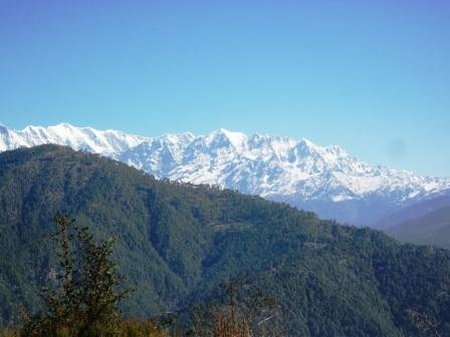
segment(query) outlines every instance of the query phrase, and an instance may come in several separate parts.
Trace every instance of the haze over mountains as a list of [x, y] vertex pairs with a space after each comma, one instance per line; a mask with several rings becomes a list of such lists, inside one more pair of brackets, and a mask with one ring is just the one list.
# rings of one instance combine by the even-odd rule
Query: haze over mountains
[[386, 232], [400, 240], [406, 242], [412, 242], [418, 244], [432, 245], [445, 248], [450, 249], [450, 206], [443, 207], [420, 216], [396, 223], [396, 224], [386, 229]]
[[154, 137], [132, 135], [112, 130], [101, 131], [88, 127], [76, 127], [69, 124], [61, 124], [47, 127], [29, 126], [21, 130], [13, 130], [0, 125], [0, 151], [51, 143], [64, 145], [113, 158], [161, 178], [196, 184], [218, 185], [225, 188], [236, 189], [243, 193], [260, 195], [268, 199], [285, 202], [298, 207], [314, 211], [323, 217], [359, 225], [375, 224], [394, 211], [433, 198], [450, 194], [450, 179], [419, 176], [407, 171], [401, 171], [379, 166], [373, 167], [353, 157], [338, 146], [319, 146], [306, 139], [298, 141], [290, 138], [256, 134], [252, 135], [220, 129], [205, 135], [197, 136], [190, 133], [172, 134]]

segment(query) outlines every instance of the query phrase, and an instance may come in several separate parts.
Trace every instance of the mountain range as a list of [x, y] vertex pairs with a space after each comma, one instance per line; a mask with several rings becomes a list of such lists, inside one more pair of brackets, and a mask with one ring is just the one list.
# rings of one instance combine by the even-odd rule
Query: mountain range
[[368, 337], [424, 336], [407, 312], [414, 311], [432, 320], [434, 328], [444, 337], [450, 336], [450, 302], [447, 295], [450, 272], [450, 251], [423, 246], [403, 245], [377, 230], [340, 225], [334, 221], [322, 220], [311, 212], [302, 211], [290, 206], [216, 187], [158, 180], [142, 171], [108, 158], [56, 145], [43, 145], [0, 153], [0, 326], [18, 324], [20, 311], [33, 313], [43, 307], [37, 291], [43, 287], [54, 289], [59, 282], [55, 274], [59, 267], [55, 243], [50, 239], [57, 229], [52, 217], [60, 210], [75, 218], [79, 226], [87, 226], [97, 239], [116, 238], [113, 257], [128, 286], [136, 290], [122, 302], [121, 309], [124, 314], [136, 318], [146, 318], [169, 312], [173, 313], [177, 322], [188, 322], [190, 312], [195, 317], [200, 307], [227, 300], [223, 293], [223, 285], [230, 280], [240, 284], [239, 299], [262, 299], [270, 305], [261, 309], [257, 322], [269, 317], [276, 317], [267, 321], [263, 333], [276, 321], [282, 324], [282, 336], [323, 337], [349, 336]]
[[47, 127], [29, 126], [21, 130], [14, 130], [0, 125], [0, 151], [51, 143], [99, 154], [118, 160], [153, 175], [159, 179], [167, 179], [196, 184], [216, 185], [225, 188], [234, 189], [247, 194], [256, 194], [270, 200], [285, 202], [300, 208], [313, 211], [325, 218], [332, 218], [345, 223], [378, 226], [379, 222], [390, 214], [404, 208], [429, 199], [450, 195], [450, 179], [420, 176], [412, 173], [379, 166], [375, 167], [353, 157], [339, 146], [319, 146], [308, 140], [304, 139], [298, 141], [290, 138], [257, 134], [252, 135], [221, 129], [205, 135], [196, 136], [190, 133], [171, 134], [155, 137], [132, 135], [113, 130], [100, 131], [90, 127], [76, 127], [69, 124], [60, 124]]

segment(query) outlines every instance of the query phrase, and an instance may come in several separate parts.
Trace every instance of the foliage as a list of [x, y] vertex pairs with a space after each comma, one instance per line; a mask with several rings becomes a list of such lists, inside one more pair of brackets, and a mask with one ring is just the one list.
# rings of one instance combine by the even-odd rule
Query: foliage
[[[58, 257], [51, 253], [51, 243], [46, 238], [52, 229], [52, 218], [57, 210], [63, 210], [90, 228], [97, 239], [104, 240], [113, 235], [118, 238], [112, 257], [118, 262], [119, 271], [136, 291], [121, 302], [120, 308], [126, 315], [140, 319], [173, 312], [181, 316], [220, 294], [220, 285], [237, 276], [261, 290], [269, 297], [276, 299], [289, 336], [419, 336], [417, 330], [409, 318], [407, 310], [423, 312], [441, 322], [450, 322], [448, 308], [441, 305], [436, 297], [450, 278], [450, 254], [447, 250], [400, 244], [379, 232], [363, 228], [353, 228], [318, 219], [313, 213], [300, 211], [284, 204], [273, 203], [254, 196], [245, 196], [236, 192], [208, 186], [197, 186], [156, 180], [152, 177], [115, 161], [57, 146], [41, 146], [0, 153], [0, 299], [0, 316], [5, 326], [13, 326], [19, 323], [18, 313], [21, 305], [32, 308], [32, 314], [43, 308], [42, 300], [34, 292], [52, 280], [52, 267]], [[446, 324], [443, 331], [448, 335], [450, 328]]]
[[[169, 337], [166, 333], [156, 322], [150, 321], [143, 321], [133, 320], [121, 320], [116, 328], [116, 336], [121, 337]], [[0, 337], [29, 337], [30, 335], [23, 331], [20, 331], [20, 329], [0, 329]], [[68, 330], [63, 329], [59, 329], [56, 335], [53, 336], [59, 337], [73, 337], [74, 335], [69, 333]], [[102, 330], [94, 332], [96, 333], [92, 336], [104, 336], [106, 331]], [[52, 336], [50, 333], [45, 333], [41, 336]]]
[[57, 233], [53, 237], [59, 249], [57, 255], [60, 267], [55, 274], [55, 287], [47, 287], [41, 292], [45, 305], [44, 311], [32, 317], [26, 322], [23, 333], [26, 336], [96, 336], [119, 336], [120, 316], [117, 307], [118, 302], [126, 296], [127, 290], [117, 290], [121, 285], [121, 277], [117, 274], [115, 262], [111, 259], [113, 240], [108, 240], [97, 243], [86, 227], [81, 229], [66, 215], [58, 214], [55, 219], [58, 229]]
[[237, 337], [262, 336], [266, 337], [275, 336], [285, 336], [284, 322], [282, 316], [279, 306], [275, 300], [265, 295], [263, 291], [251, 284], [246, 283], [242, 280], [232, 280], [225, 284], [224, 288], [226, 292], [219, 295], [219, 297], [215, 297], [195, 308], [191, 309], [192, 322], [186, 334], [190, 336], [203, 337], [224, 337], [233, 336]]
[[449, 290], [450, 286], [450, 282], [444, 286], [445, 288], [438, 292], [433, 298], [438, 308], [445, 313], [438, 318], [432, 314], [428, 314], [424, 311], [412, 309], [407, 310], [410, 320], [416, 328], [418, 332], [424, 336], [442, 337], [450, 335], [450, 294]]

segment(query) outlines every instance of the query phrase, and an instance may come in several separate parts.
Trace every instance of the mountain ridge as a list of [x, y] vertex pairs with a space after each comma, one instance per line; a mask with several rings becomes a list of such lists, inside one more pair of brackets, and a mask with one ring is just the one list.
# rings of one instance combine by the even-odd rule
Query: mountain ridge
[[45, 127], [29, 126], [21, 130], [0, 129], [0, 151], [49, 143], [68, 146], [78, 150], [84, 150], [110, 157], [151, 174], [160, 179], [164, 178], [196, 184], [206, 184], [235, 189], [243, 193], [260, 195], [268, 199], [287, 202], [293, 205], [317, 212], [321, 216], [355, 224], [371, 224], [400, 208], [420, 200], [448, 193], [450, 189], [450, 179], [419, 176], [407, 171], [401, 171], [379, 166], [372, 166], [351, 156], [338, 145], [320, 146], [306, 139], [298, 141], [287, 137], [256, 134], [252, 135], [220, 129], [205, 135], [196, 136], [191, 133], [171, 134], [154, 137], [131, 135], [115, 130], [100, 131], [90, 127], [75, 127], [66, 123], [53, 126]]
[[312, 213], [298, 210], [288, 205], [271, 202], [255, 196], [247, 196], [234, 191], [205, 186], [162, 181], [115, 160], [56, 145], [45, 145], [5, 152], [0, 155], [0, 257], [0, 325], [16, 323], [19, 310], [24, 306], [34, 312], [41, 307], [36, 290], [43, 286], [52, 286], [51, 271], [58, 266], [49, 237], [56, 230], [52, 219], [57, 211], [63, 210], [75, 218], [80, 226], [88, 226], [99, 239], [116, 236], [115, 256], [122, 275], [126, 276], [130, 286], [136, 290], [122, 304], [124, 314], [144, 318], [169, 311], [180, 312], [214, 298], [227, 280], [243, 277], [246, 285], [252, 285], [274, 300], [287, 330], [286, 335], [319, 337], [350, 336], [372, 337], [385, 336], [420, 336], [406, 314], [408, 309], [419, 310], [441, 322], [439, 329], [447, 336], [450, 329], [447, 323], [450, 311], [447, 302], [439, 303], [439, 295], [448, 283], [450, 271], [448, 250], [400, 244], [382, 233], [371, 229], [342, 226], [332, 221], [321, 220]]
[[404, 221], [396, 224], [386, 229], [385, 232], [390, 235], [403, 242], [426, 245], [431, 245], [443, 248], [450, 249], [450, 206], [446, 206], [433, 210], [427, 213]]

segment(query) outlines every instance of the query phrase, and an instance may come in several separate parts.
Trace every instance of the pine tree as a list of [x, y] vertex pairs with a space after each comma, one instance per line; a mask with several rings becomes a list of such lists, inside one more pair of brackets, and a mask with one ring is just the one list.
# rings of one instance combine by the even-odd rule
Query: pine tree
[[87, 228], [81, 228], [76, 225], [74, 220], [63, 214], [57, 214], [55, 220], [57, 227], [57, 232], [52, 236], [57, 248], [56, 256], [59, 262], [59, 268], [56, 274], [56, 285], [42, 290], [41, 294], [47, 310], [31, 318], [25, 326], [23, 335], [30, 336], [72, 336], [76, 337], [99, 336], [117, 336], [120, 317], [117, 306], [120, 300], [126, 296], [129, 290], [122, 287], [123, 279], [118, 273], [116, 264], [111, 257], [113, 251], [114, 239], [97, 242]]

